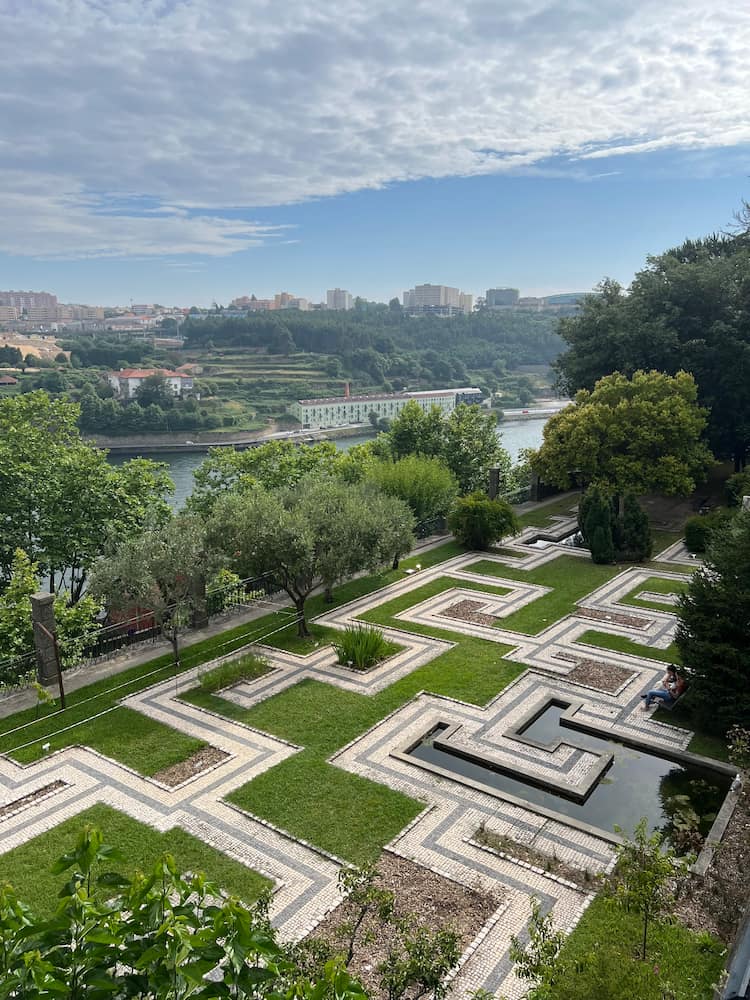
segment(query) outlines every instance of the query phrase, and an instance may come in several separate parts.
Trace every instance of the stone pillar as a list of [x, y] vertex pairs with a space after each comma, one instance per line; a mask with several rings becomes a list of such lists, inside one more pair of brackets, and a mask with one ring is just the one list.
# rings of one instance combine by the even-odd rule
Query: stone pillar
[[500, 478], [500, 469], [497, 467], [491, 467], [489, 470], [489, 482], [488, 495], [491, 500], [497, 499], [499, 494]]
[[[31, 596], [32, 617], [37, 666], [37, 675], [40, 683], [47, 686], [58, 682], [58, 667], [56, 651], [53, 641], [47, 633], [54, 634], [56, 627], [54, 611], [54, 594], [39, 592]], [[43, 626], [46, 632], [38, 626]]]

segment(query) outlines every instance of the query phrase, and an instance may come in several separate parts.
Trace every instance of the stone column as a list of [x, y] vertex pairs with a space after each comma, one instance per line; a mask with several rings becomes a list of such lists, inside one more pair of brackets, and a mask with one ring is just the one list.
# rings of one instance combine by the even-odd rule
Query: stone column
[[489, 470], [489, 484], [488, 493], [489, 499], [494, 500], [499, 496], [500, 477], [500, 469], [497, 467], [491, 467]]
[[[58, 667], [56, 651], [53, 641], [47, 633], [54, 634], [56, 627], [54, 611], [54, 594], [39, 592], [31, 596], [32, 617], [37, 666], [37, 673], [39, 682], [46, 686], [57, 683], [58, 677]], [[38, 626], [43, 626], [46, 632]]]

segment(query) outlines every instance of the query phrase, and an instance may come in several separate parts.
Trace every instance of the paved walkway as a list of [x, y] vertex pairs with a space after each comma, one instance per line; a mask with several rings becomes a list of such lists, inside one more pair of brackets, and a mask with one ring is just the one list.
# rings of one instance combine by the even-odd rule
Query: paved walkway
[[[465, 883], [494, 891], [500, 907], [466, 955], [454, 982], [458, 997], [467, 997], [480, 987], [515, 999], [525, 988], [514, 978], [508, 955], [511, 934], [523, 935], [529, 917], [531, 896], [539, 898], [561, 928], [573, 927], [591, 898], [570, 881], [476, 842], [479, 827], [592, 873], [606, 868], [614, 858], [612, 841], [558, 818], [443, 777], [403, 758], [400, 751], [440, 720], [461, 726], [456, 739], [480, 745], [503, 764], [583, 788], [596, 777], [599, 755], [564, 743], [552, 751], [519, 744], [507, 732], [532, 709], [553, 697], [576, 705], [579, 717], [605, 731], [618, 729], [665, 747], [684, 748], [690, 734], [658, 723], [639, 710], [639, 694], [663, 672], [663, 665], [645, 658], [582, 646], [577, 640], [591, 627], [625, 636], [646, 647], [665, 648], [673, 638], [675, 619], [669, 598], [647, 590], [650, 577], [685, 580], [679, 547], [672, 546], [660, 559], [670, 570], [627, 569], [586, 597], [571, 614], [530, 637], [495, 625], [548, 590], [516, 579], [483, 576], [470, 567], [480, 559], [529, 571], [564, 554], [583, 559], [589, 556], [558, 544], [536, 549], [524, 543], [540, 531], [532, 527], [503, 547], [505, 554], [465, 554], [405, 578], [384, 589], [324, 614], [317, 621], [340, 629], [367, 611], [440, 577], [454, 578], [456, 587], [409, 607], [398, 617], [404, 628], [385, 630], [404, 649], [381, 666], [361, 675], [337, 666], [329, 646], [304, 657], [265, 647], [274, 669], [262, 678], [233, 687], [223, 696], [243, 706], [253, 705], [309, 676], [365, 695], [377, 692], [445, 651], [453, 644], [409, 632], [411, 622], [507, 644], [509, 658], [530, 668], [483, 708], [422, 692], [333, 756], [332, 764], [392, 787], [426, 803], [423, 812], [389, 844], [387, 849]], [[180, 701], [178, 692], [195, 684], [196, 670], [139, 692], [121, 703], [221, 749], [228, 755], [220, 764], [171, 789], [85, 747], [69, 747], [26, 767], [0, 756], [0, 803], [19, 802], [19, 811], [0, 819], [0, 852], [5, 852], [100, 801], [162, 831], [178, 826], [273, 879], [272, 918], [285, 938], [299, 938], [312, 929], [339, 898], [336, 882], [341, 861], [226, 803], [227, 794], [300, 750], [294, 745]], [[590, 658], [617, 671], [617, 689], [607, 691], [578, 683], [576, 668]], [[620, 602], [631, 591], [664, 605], [664, 611], [630, 607]], [[462, 581], [490, 583], [504, 591], [493, 595], [461, 586]], [[562, 538], [574, 526], [573, 518], [557, 517], [553, 533]], [[474, 601], [469, 621], [457, 619], [455, 606]], [[62, 782], [36, 801], [19, 801], [54, 782]]]

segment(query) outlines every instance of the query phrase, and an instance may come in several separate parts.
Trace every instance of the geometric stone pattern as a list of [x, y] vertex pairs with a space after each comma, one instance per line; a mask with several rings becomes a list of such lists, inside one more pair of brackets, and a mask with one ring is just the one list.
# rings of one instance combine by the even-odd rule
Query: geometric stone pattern
[[[523, 937], [534, 895], [562, 929], [572, 929], [591, 898], [567, 880], [473, 841], [479, 826], [578, 868], [599, 871], [612, 863], [613, 844], [563, 821], [444, 778], [394, 756], [390, 752], [423, 734], [435, 720], [461, 723], [460, 738], [479, 743], [497, 757], [570, 782], [584, 782], [596, 764], [597, 755], [562, 743], [552, 753], [509, 738], [505, 733], [535, 705], [553, 695], [582, 703], [578, 715], [603, 730], [614, 726], [663, 746], [685, 748], [690, 734], [655, 722], [641, 710], [639, 694], [662, 674], [664, 665], [635, 656], [597, 648], [597, 663], [618, 667], [625, 679], [611, 694], [567, 679], [585, 649], [576, 640], [589, 628], [626, 636], [645, 647], [666, 648], [674, 636], [675, 618], [668, 610], [630, 609], [617, 602], [655, 576], [684, 582], [686, 557], [677, 543], [658, 558], [674, 564], [674, 573], [629, 568], [585, 598], [584, 610], [612, 617], [596, 624], [575, 612], [531, 637], [489, 624], [536, 600], [547, 588], [518, 581], [484, 577], [467, 568], [480, 558], [529, 570], [565, 554], [588, 559], [588, 554], [550, 541], [543, 549], [523, 544], [540, 531], [531, 527], [502, 547], [510, 553], [465, 553], [322, 615], [319, 623], [342, 629], [368, 610], [441, 576], [455, 579], [456, 586], [399, 614], [404, 629], [386, 629], [387, 638], [404, 648], [369, 672], [359, 673], [339, 667], [329, 646], [304, 657], [267, 647], [262, 650], [274, 669], [263, 677], [237, 685], [222, 696], [247, 707], [309, 677], [363, 694], [374, 694], [451, 647], [451, 643], [413, 634], [410, 621], [511, 646], [507, 657], [530, 668], [483, 708], [422, 692], [331, 758], [331, 763], [425, 801], [425, 810], [387, 846], [389, 850], [468, 885], [479, 885], [496, 892], [501, 905], [465, 955], [453, 985], [461, 998], [481, 987], [516, 999], [527, 988], [514, 978], [507, 953], [512, 933]], [[295, 745], [178, 700], [178, 692], [194, 685], [204, 666], [124, 699], [120, 703], [213, 745], [228, 757], [172, 789], [86, 747], [68, 747], [26, 766], [0, 756], [0, 855], [100, 801], [162, 831], [177, 826], [274, 880], [271, 917], [285, 939], [303, 937], [338, 901], [337, 876], [342, 861], [224, 802], [228, 793], [300, 750]], [[445, 610], [466, 599], [475, 604], [488, 623], [445, 618]], [[488, 583], [508, 591], [501, 595], [461, 588], [461, 581]], [[558, 517], [549, 535], [562, 536], [574, 528], [574, 519]], [[15, 810], [3, 814], [2, 805], [12, 802]]]

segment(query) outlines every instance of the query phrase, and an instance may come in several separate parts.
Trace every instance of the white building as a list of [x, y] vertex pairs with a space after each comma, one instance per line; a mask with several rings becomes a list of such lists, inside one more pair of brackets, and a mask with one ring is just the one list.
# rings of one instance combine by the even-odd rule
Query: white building
[[387, 393], [376, 395], [348, 396], [300, 400], [290, 406], [290, 411], [305, 428], [316, 429], [369, 423], [371, 412], [379, 418], [394, 419], [409, 401], [415, 400], [426, 412], [435, 406], [444, 413], [451, 413], [460, 402], [479, 403], [483, 399], [481, 390], [474, 388], [460, 388], [458, 389], [428, 390], [415, 392]]
[[346, 290], [337, 288], [326, 291], [326, 304], [328, 309], [333, 310], [351, 310], [353, 307], [353, 299], [351, 294]]
[[154, 375], [161, 375], [176, 398], [193, 389], [194, 381], [192, 375], [167, 370], [155, 369], [122, 369], [117, 372], [110, 372], [107, 376], [109, 382], [119, 397], [129, 399], [134, 397], [139, 386], [148, 378]]

